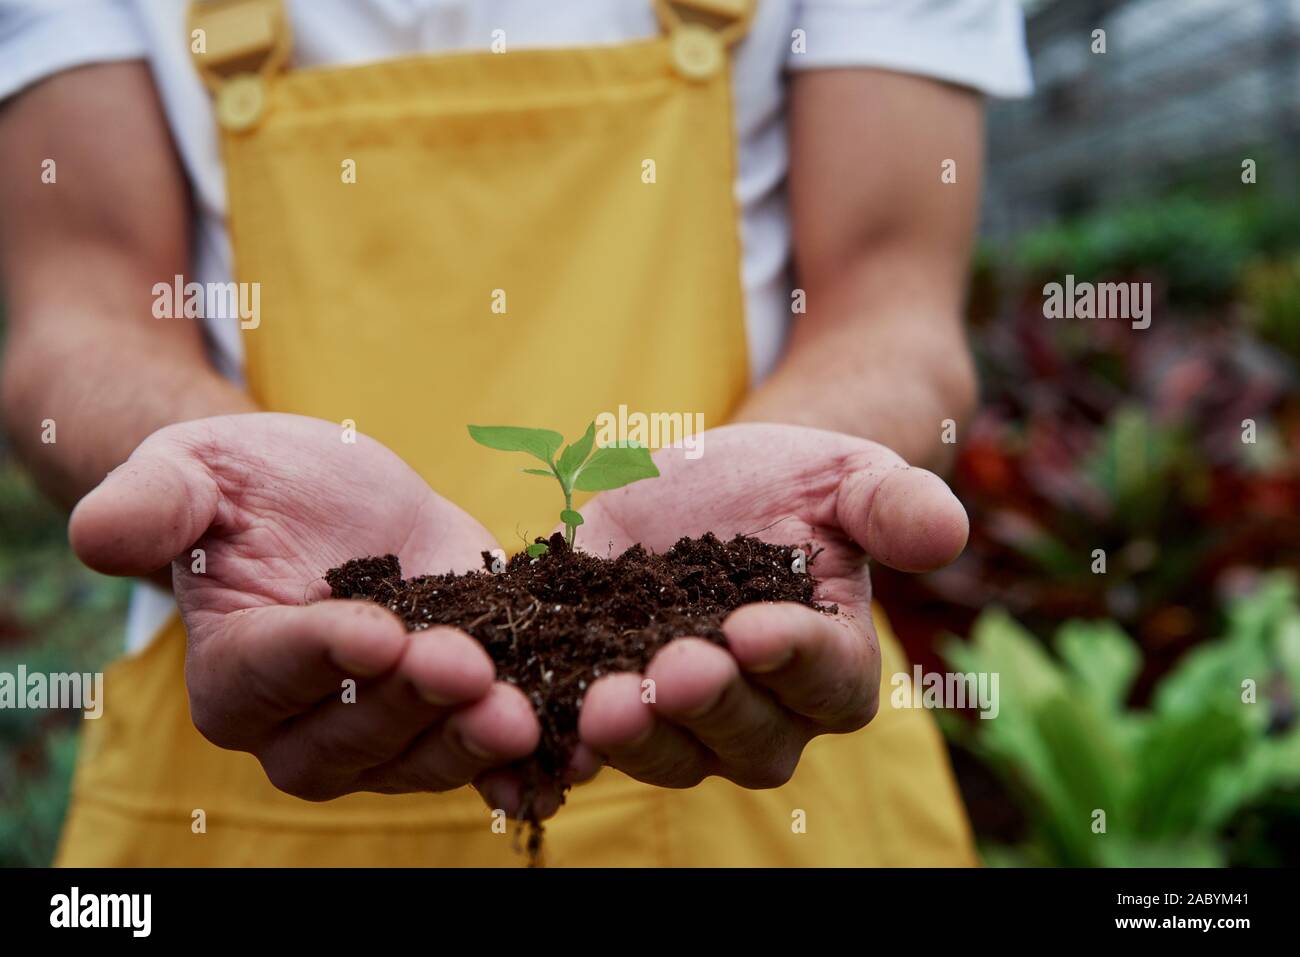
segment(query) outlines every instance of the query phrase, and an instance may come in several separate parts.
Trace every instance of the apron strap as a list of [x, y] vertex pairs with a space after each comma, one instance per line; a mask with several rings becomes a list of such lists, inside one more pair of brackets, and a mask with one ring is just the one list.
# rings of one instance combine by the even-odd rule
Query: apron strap
[[190, 0], [188, 18], [192, 57], [205, 85], [216, 92], [228, 79], [241, 74], [266, 75], [281, 68], [287, 60], [291, 46], [289, 27], [282, 0]]
[[655, 9], [662, 28], [669, 40], [671, 62], [676, 72], [689, 81], [705, 84], [724, 71], [728, 61], [727, 50], [746, 34], [753, 16], [754, 0], [654, 0]]
[[726, 48], [741, 40], [750, 28], [756, 0], [653, 0], [657, 15], [663, 29], [669, 36], [677, 33], [683, 25], [696, 25], [712, 31]]
[[265, 106], [265, 80], [286, 65], [291, 49], [291, 35], [282, 0], [190, 0], [188, 15], [191, 55], [203, 83], [216, 97], [216, 114], [220, 125], [232, 130], [244, 130], [256, 124]]
[[[190, 0], [188, 15], [191, 55], [204, 85], [215, 95], [217, 121], [228, 130], [243, 131], [257, 124], [266, 106], [266, 80], [287, 63], [293, 42], [283, 0]], [[672, 59], [678, 71], [689, 79], [704, 80], [718, 72], [725, 61], [725, 50], [746, 35], [753, 17], [755, 0], [652, 0], [661, 26], [672, 41]]]
[[[192, 55], [201, 78], [209, 89], [216, 93], [227, 79], [239, 74], [266, 75], [281, 68], [287, 60], [291, 47], [291, 35], [282, 0], [190, 0], [188, 20]], [[755, 0], [652, 0], [661, 25], [669, 35], [684, 24], [698, 24], [714, 31], [725, 46], [735, 45], [747, 32], [753, 17]]]

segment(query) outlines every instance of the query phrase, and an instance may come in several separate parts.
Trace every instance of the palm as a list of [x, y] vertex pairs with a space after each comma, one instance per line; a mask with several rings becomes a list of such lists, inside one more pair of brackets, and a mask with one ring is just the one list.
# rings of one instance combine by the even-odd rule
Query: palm
[[181, 611], [189, 618], [228, 613], [269, 603], [294, 605], [322, 597], [328, 591], [321, 577], [326, 569], [358, 556], [396, 553], [406, 575], [468, 569], [481, 563], [480, 552], [496, 545], [487, 530], [460, 509], [437, 497], [422, 478], [386, 447], [360, 434], [354, 443], [344, 443], [339, 426], [316, 419], [270, 414], [194, 422], [189, 445], [210, 467], [214, 494], [221, 495], [220, 520], [194, 547], [204, 550], [204, 573], [196, 575], [193, 551], [176, 562], [174, 584]]
[[736, 609], [722, 624], [727, 650], [687, 636], [667, 644], [644, 669], [657, 697], [645, 702], [641, 674], [601, 677], [586, 694], [580, 726], [583, 741], [615, 767], [643, 781], [674, 787], [692, 786], [704, 777], [718, 774], [746, 787], [771, 787], [790, 779], [805, 744], [818, 734], [854, 731], [872, 719], [877, 706], [881, 661], [869, 612], [870, 584], [865, 565], [867, 556], [904, 570], [934, 569], [955, 557], [966, 537], [966, 519], [960, 505], [936, 476], [910, 467], [886, 448], [859, 438], [793, 426], [738, 425], [705, 432], [702, 457], [692, 462], [680, 449], [663, 449], [654, 456], [662, 477], [600, 494], [583, 508], [582, 546], [601, 554], [637, 543], [661, 551], [682, 536], [750, 534], [787, 545], [817, 545], [818, 600], [837, 603], [845, 614], [830, 617], [794, 604], [757, 604]]
[[858, 471], [879, 472], [906, 468], [902, 461], [879, 445], [839, 434], [782, 425], [734, 425], [705, 432], [702, 456], [690, 461], [680, 449], [663, 449], [654, 456], [662, 477], [598, 495], [582, 510], [586, 521], [579, 536], [584, 547], [602, 553], [611, 546], [615, 554], [638, 541], [652, 551], [664, 550], [682, 536], [698, 536], [710, 530], [724, 539], [740, 533], [794, 546], [811, 543], [820, 548], [814, 570], [821, 584], [819, 598], [851, 607], [869, 603], [870, 589], [862, 548], [844, 532], [836, 509], [841, 478]]

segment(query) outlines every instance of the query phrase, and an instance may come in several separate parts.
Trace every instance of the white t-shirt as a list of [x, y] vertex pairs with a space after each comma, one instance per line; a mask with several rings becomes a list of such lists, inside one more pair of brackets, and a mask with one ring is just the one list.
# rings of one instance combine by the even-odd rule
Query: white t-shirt
[[[743, 280], [753, 381], [762, 380], [779, 358], [790, 315], [787, 271], [791, 241], [784, 186], [788, 160], [785, 123], [785, 71], [841, 67], [872, 67], [931, 76], [1000, 96], [1025, 95], [1031, 86], [1021, 10], [1015, 0], [759, 0], [751, 29], [735, 51], [732, 68], [738, 150], [736, 193], [742, 214]], [[53, 72], [88, 63], [147, 58], [196, 200], [192, 262], [188, 279], [202, 283], [230, 281], [231, 256], [225, 224], [224, 185], [212, 106], [190, 59], [185, 0], [0, 0], [0, 100]], [[503, 30], [508, 48], [611, 44], [652, 37], [660, 31], [651, 0], [287, 0], [293, 38], [293, 63], [301, 66], [362, 63], [401, 55], [490, 48], [494, 31]], [[155, 588], [138, 588], [128, 622], [128, 647], [142, 646], [170, 610], [171, 598]], [[205, 322], [213, 362], [223, 374], [238, 380], [242, 359], [237, 320]], [[796, 53], [795, 30], [802, 31], [802, 50]]]

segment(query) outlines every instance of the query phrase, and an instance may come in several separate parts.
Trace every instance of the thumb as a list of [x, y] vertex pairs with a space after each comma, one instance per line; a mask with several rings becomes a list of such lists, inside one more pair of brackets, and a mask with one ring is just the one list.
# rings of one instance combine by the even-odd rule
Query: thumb
[[969, 522], [964, 508], [943, 480], [927, 470], [900, 465], [885, 471], [866, 469], [851, 473], [840, 485], [836, 501], [836, 515], [839, 525], [874, 559], [892, 568], [907, 572], [922, 572], [942, 567], [953, 561], [965, 547], [969, 532]]
[[73, 550], [87, 566], [104, 574], [123, 576], [146, 575], [164, 567], [206, 533], [215, 518], [221, 496], [216, 480], [191, 452], [163, 430], [146, 439], [121, 466], [114, 470], [76, 505], [69, 519], [69, 537]]

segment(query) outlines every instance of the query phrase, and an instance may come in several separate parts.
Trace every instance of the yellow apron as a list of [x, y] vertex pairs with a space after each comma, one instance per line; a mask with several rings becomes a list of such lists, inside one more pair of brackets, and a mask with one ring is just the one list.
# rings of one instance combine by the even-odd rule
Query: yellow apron
[[[396, 450], [442, 494], [470, 510], [507, 546], [554, 524], [553, 488], [521, 477], [466, 439], [466, 422], [519, 423], [579, 434], [598, 410], [701, 411], [711, 426], [724, 422], [748, 388], [728, 51], [749, 25], [750, 0], [657, 2], [663, 33], [650, 41], [594, 48], [473, 53], [284, 72], [290, 40], [280, 0], [219, 0], [191, 7], [191, 27], [204, 31], [199, 70], [217, 98], [237, 280], [261, 283], [261, 322], [243, 333], [249, 388], [264, 408], [348, 421]], [[489, 810], [470, 788], [442, 795], [352, 795], [323, 804], [299, 801], [272, 788], [254, 757], [213, 747], [191, 725], [183, 676], [185, 630], [176, 619], [142, 652], [114, 664], [106, 678], [106, 714], [87, 724], [59, 861], [66, 865], [522, 865], [509, 837], [493, 832]], [[886, 705], [868, 730], [813, 741], [789, 785], [753, 792], [716, 779], [684, 792], [649, 787], [609, 769], [576, 790], [546, 831], [551, 865], [956, 865], [975, 863], [972, 843], [936, 729], [927, 714]], [[907, 669], [900, 649], [881, 621], [885, 674]]]

